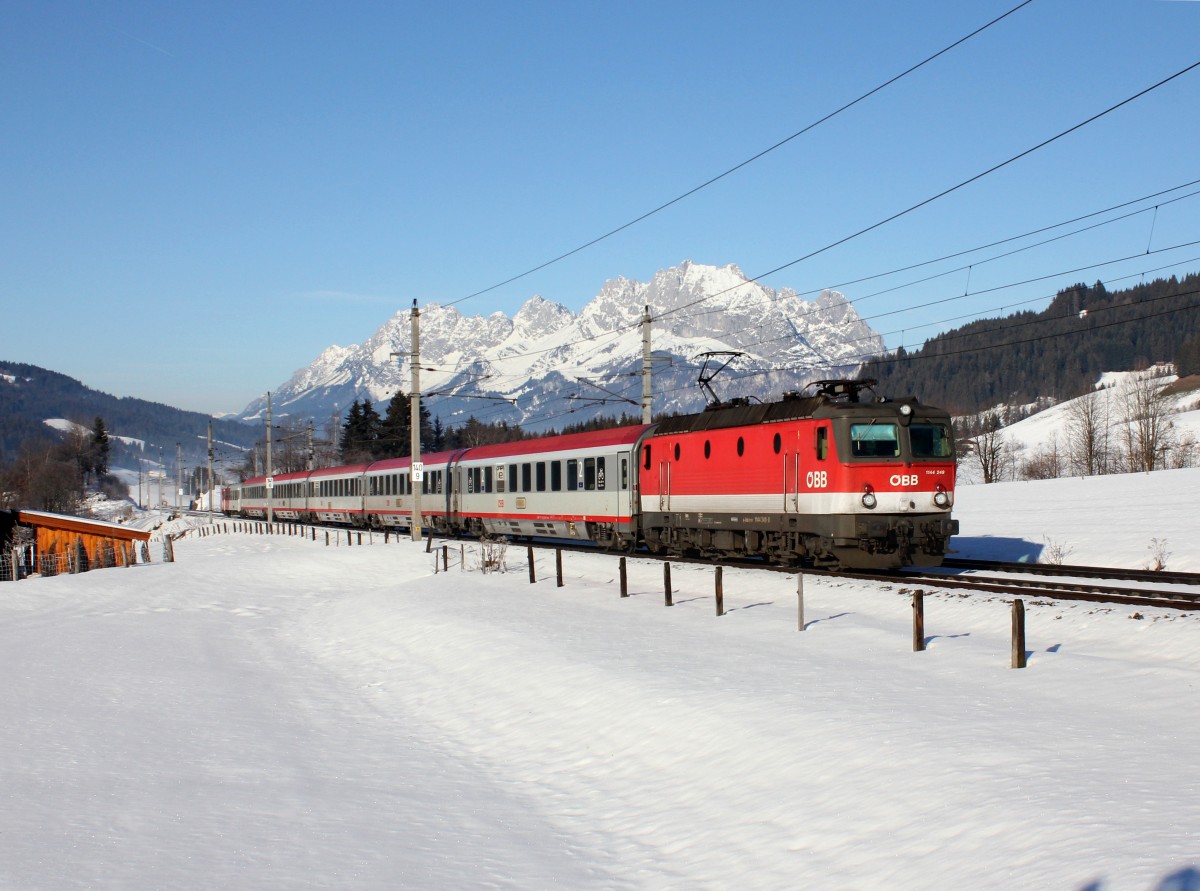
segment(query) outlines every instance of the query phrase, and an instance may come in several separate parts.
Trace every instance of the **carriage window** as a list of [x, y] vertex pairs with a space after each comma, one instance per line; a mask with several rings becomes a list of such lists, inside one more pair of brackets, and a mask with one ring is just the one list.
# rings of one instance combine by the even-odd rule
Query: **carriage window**
[[596, 488], [599, 490], [606, 490], [606, 460], [603, 456], [596, 459]]
[[546, 462], [537, 462], [535, 469], [535, 479], [536, 485], [535, 487], [537, 492], [546, 492]]
[[484, 470], [484, 474], [483, 489], [480, 491], [489, 492], [493, 490], [493, 471], [491, 466], [487, 466]]
[[550, 464], [551, 476], [551, 491], [557, 492], [562, 490], [562, 466], [560, 461], [555, 461]]
[[628, 490], [628, 461], [626, 457], [621, 457], [620, 462], [620, 475], [621, 473], [620, 486], [621, 490]]
[[575, 459], [567, 459], [567, 491], [575, 491], [579, 486], [578, 461]]
[[913, 457], [918, 458], [949, 458], [953, 455], [952, 435], [946, 424], [936, 423], [912, 423], [909, 428], [911, 446]]
[[817, 428], [816, 447], [816, 455], [818, 460], [826, 460], [828, 453], [828, 428], [824, 427]]
[[596, 459], [590, 457], [584, 459], [584, 488], [589, 491], [595, 490], [596, 486]]
[[499, 494], [505, 493], [508, 477], [504, 464], [496, 465], [496, 487], [495, 491]]
[[518, 466], [517, 464], [510, 464], [508, 467], [508, 479], [509, 491], [514, 492], [520, 491], [519, 485]]
[[873, 421], [869, 423], [851, 424], [850, 429], [852, 456], [857, 457], [898, 457], [900, 453], [897, 424]]
[[532, 490], [532, 467], [530, 463], [524, 463], [521, 465], [522, 483], [522, 490], [527, 492]]
[[649, 443], [643, 446], [644, 465], [644, 469], [649, 470], [651, 466], [651, 447]]

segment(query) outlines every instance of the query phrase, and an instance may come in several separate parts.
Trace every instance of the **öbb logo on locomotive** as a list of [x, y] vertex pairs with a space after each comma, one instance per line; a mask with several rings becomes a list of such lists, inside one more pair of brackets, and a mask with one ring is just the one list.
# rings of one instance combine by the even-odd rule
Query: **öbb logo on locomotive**
[[412, 520], [414, 484], [421, 491], [422, 526], [438, 533], [589, 542], [624, 553], [642, 549], [656, 555], [757, 557], [777, 563], [828, 568], [880, 569], [940, 564], [959, 525], [951, 516], [955, 477], [955, 447], [948, 413], [913, 399], [865, 398], [874, 381], [819, 381], [814, 394], [788, 393], [778, 402], [750, 404], [746, 399], [654, 423], [423, 454], [418, 476], [408, 458], [274, 475], [269, 489], [263, 475], [226, 488], [223, 498], [226, 513], [251, 517], [273, 516], [285, 521], [349, 523], [363, 527], [409, 529]]

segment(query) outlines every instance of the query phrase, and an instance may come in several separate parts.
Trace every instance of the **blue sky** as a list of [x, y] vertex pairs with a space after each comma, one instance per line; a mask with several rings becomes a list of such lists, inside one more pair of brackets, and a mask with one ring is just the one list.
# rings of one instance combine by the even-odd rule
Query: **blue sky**
[[[1, 305], [7, 320], [0, 358], [50, 367], [106, 391], [208, 412], [237, 411], [333, 344], [360, 343], [398, 309], [460, 299], [587, 242], [756, 154], [1015, 6], [1018, 0], [815, 3], [741, 2], [471, 3], [72, 3], [7, 1], [0, 30]], [[1035, 0], [1029, 6], [887, 89], [690, 198], [558, 264], [458, 305], [466, 313], [512, 312], [534, 293], [578, 309], [616, 275], [642, 280], [685, 259], [762, 274], [903, 210], [1048, 138], [1200, 60], [1200, 3], [1193, 0]], [[1199, 68], [1052, 145], [893, 223], [764, 279], [771, 286], [812, 291], [991, 242], [1200, 179], [1200, 75]], [[910, 273], [841, 288], [892, 345], [914, 346], [956, 318], [1049, 298], [1058, 287], [1099, 278], [1118, 288], [1148, 269], [1175, 264], [1160, 274], [1200, 270], [1200, 245], [982, 294], [975, 292], [1200, 239], [1199, 195], [1105, 227], [1013, 256], [950, 275], [883, 295], [875, 293], [921, 276]]]

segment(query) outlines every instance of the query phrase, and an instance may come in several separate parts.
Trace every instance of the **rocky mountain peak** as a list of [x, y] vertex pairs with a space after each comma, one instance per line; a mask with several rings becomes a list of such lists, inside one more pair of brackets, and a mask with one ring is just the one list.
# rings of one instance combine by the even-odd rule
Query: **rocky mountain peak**
[[[505, 420], [535, 429], [557, 423], [569, 411], [573, 422], [594, 414], [633, 412], [640, 393], [641, 345], [640, 323], [644, 305], [651, 307], [653, 350], [673, 359], [654, 368], [655, 411], [691, 411], [704, 405], [696, 384], [697, 354], [713, 350], [737, 350], [746, 354], [736, 362], [737, 385], [748, 392], [728, 393], [770, 399], [814, 379], [856, 372], [864, 355], [883, 350], [882, 339], [863, 322], [843, 295], [828, 290], [809, 302], [790, 289], [775, 290], [747, 279], [737, 265], [713, 266], [686, 260], [641, 282], [621, 276], [608, 280], [578, 314], [540, 295], [531, 296], [510, 320], [504, 313], [464, 316], [457, 308], [431, 304], [421, 309], [421, 359], [440, 370], [422, 375], [422, 390], [504, 397], [512, 406], [444, 396], [430, 402], [430, 410], [450, 426], [486, 409], [488, 420]], [[391, 356], [409, 350], [410, 312], [401, 309], [363, 344], [349, 347], [331, 346], [274, 392], [277, 412], [324, 418], [345, 410], [355, 398], [382, 402], [409, 385], [408, 359]], [[632, 401], [580, 407], [564, 400], [577, 379], [589, 380]], [[241, 417], [257, 417], [263, 407], [257, 401], [246, 408]]]

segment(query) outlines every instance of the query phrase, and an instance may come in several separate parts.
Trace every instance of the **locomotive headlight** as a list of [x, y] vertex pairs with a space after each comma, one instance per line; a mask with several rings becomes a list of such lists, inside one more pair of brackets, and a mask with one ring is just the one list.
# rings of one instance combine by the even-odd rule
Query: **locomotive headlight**
[[870, 484], [864, 484], [864, 492], [861, 498], [861, 502], [866, 509], [874, 509], [877, 505], [877, 500], [872, 487]]
[[912, 406], [907, 404], [902, 404], [899, 408], [899, 413], [903, 416], [908, 416], [912, 414]]
[[950, 499], [948, 494], [944, 487], [939, 484], [933, 498], [934, 504], [940, 508], [948, 508], [950, 504]]

